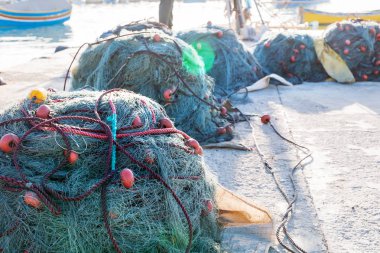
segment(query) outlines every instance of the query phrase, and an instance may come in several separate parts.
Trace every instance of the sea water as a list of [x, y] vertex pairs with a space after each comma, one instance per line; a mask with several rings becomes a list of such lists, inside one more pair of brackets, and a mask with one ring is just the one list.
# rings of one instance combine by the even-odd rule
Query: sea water
[[[158, 15], [159, 1], [153, 2], [143, 2], [120, 4], [74, 4], [71, 19], [62, 25], [51, 26], [19, 30], [0, 30], [0, 72], [29, 61], [34, 58], [45, 56], [54, 53], [56, 47], [61, 46], [78, 47], [84, 43], [88, 42], [92, 42], [104, 32], [113, 28], [121, 24], [126, 24], [130, 22], [150, 18], [154, 20], [158, 20]], [[224, 14], [225, 1], [210, 1], [206, 3], [202, 2], [189, 3], [175, 2], [174, 11], [173, 10], [174, 18], [173, 22], [175, 30], [189, 29], [205, 25], [210, 19], [216, 24], [226, 24], [228, 21]]]
[[[92, 42], [105, 31], [109, 30], [120, 24], [126, 24], [133, 21], [151, 18], [157, 21], [159, 1], [145, 1], [131, 3], [117, 4], [77, 4], [81, 2], [76, 0], [73, 9], [71, 19], [62, 25], [20, 30], [0, 30], [0, 72], [4, 71], [17, 65], [28, 62], [33, 58], [45, 56], [52, 54], [57, 46], [61, 46], [78, 47], [86, 42]], [[228, 26], [234, 19], [234, 13], [229, 21], [226, 15], [226, 0], [220, 0], [209, 1], [200, 0], [175, 1], [173, 13], [174, 15], [174, 25], [173, 29], [176, 31], [194, 28], [204, 25], [211, 20], [213, 23]], [[314, 5], [306, 5], [314, 8], [327, 11], [340, 12], [348, 11], [349, 12], [375, 10], [380, 8], [380, 0], [330, 0]], [[278, 4], [262, 4], [260, 9], [265, 21], [281, 23], [284, 16], [290, 12], [294, 17], [297, 15], [297, 5], [291, 6], [285, 3], [290, 0], [264, 1], [261, 2], [270, 2]], [[253, 0], [251, 0], [252, 7], [253, 19], [259, 21], [259, 16], [255, 8]], [[304, 0], [303, 3], [308, 2]]]

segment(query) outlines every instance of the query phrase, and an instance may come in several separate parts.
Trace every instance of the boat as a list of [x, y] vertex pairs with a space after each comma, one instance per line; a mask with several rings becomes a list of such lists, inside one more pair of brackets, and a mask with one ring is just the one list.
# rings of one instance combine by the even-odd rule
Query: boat
[[66, 21], [70, 19], [71, 12], [72, 8], [71, 4], [65, 0], [25, 0], [4, 4], [0, 4], [0, 29], [7, 28], [25, 28], [58, 24], [64, 23]]
[[337, 22], [344, 20], [357, 19], [369, 20], [373, 21], [380, 22], [380, 10], [369, 11], [367, 12], [344, 13], [337, 13], [315, 10], [304, 8], [300, 8], [301, 23], [307, 22], [309, 23], [314, 22], [318, 22], [320, 26], [328, 25], [332, 23]]

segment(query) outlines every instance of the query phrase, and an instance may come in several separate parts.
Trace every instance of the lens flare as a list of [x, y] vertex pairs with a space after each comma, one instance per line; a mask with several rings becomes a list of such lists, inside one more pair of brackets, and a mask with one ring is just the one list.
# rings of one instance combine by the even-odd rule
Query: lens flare
[[199, 41], [197, 42], [192, 44], [192, 46], [197, 52], [200, 57], [201, 57], [205, 67], [206, 72], [209, 72], [213, 67], [215, 59], [215, 52], [211, 45], [208, 43], [203, 41]]
[[182, 59], [182, 64], [186, 71], [193, 75], [202, 75], [205, 73], [205, 69], [204, 64], [201, 58], [197, 53], [192, 47], [188, 47], [183, 50]]

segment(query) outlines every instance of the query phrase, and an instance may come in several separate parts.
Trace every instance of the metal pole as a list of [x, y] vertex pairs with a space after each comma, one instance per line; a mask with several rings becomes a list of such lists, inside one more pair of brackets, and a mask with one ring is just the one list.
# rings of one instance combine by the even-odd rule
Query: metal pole
[[261, 21], [263, 25], [265, 25], [264, 21], [262, 17], [261, 13], [256, 0], [254, 0], [255, 5], [259, 15]]

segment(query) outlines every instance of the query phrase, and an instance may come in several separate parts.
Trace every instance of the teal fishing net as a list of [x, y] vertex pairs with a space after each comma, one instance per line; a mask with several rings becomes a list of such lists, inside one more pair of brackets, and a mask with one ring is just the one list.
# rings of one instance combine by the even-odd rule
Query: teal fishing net
[[357, 81], [380, 81], [380, 27], [378, 23], [374, 22], [368, 22], [360, 20], [353, 20], [351, 21], [344, 21], [335, 23], [329, 26], [325, 31], [324, 40], [346, 63]]
[[328, 76], [319, 60], [315, 52], [313, 39], [310, 35], [296, 34], [287, 34], [280, 33], [276, 34], [269, 34], [260, 40], [255, 47], [254, 51], [254, 55], [262, 67], [264, 72], [267, 74], [275, 73], [285, 78], [294, 84], [299, 84], [304, 81], [317, 82], [321, 82], [328, 78]]
[[232, 139], [232, 129], [227, 120], [226, 110], [215, 102], [213, 98], [214, 81], [209, 76], [205, 74], [204, 63], [193, 48], [186, 43], [179, 39], [156, 30], [154, 31], [144, 31], [124, 34], [116, 38], [112, 37], [91, 44], [80, 57], [77, 68], [72, 69], [72, 86], [74, 90], [85, 89], [106, 90], [116, 88], [127, 89], [147, 96], [155, 100], [164, 106], [166, 111], [177, 127], [203, 143], [224, 141]]
[[197, 142], [173, 127], [162, 123], [168, 118], [162, 107], [148, 98], [121, 90], [106, 93], [85, 91], [66, 93], [48, 93], [45, 101], [38, 91], [0, 115], [0, 203], [0, 248], [2, 252], [52, 252], [56, 253], [79, 252], [101, 253], [110, 252], [219, 252], [219, 231], [216, 219], [216, 208], [212, 208], [214, 199], [214, 186], [207, 177], [203, 160], [200, 156], [201, 150]]
[[219, 97], [227, 97], [239, 90], [252, 84], [263, 77], [262, 69], [246, 46], [239, 40], [233, 30], [217, 26], [209, 25], [206, 27], [186, 32], [180, 32], [177, 36], [191, 45], [197, 52], [201, 56], [208, 74], [215, 79], [215, 94]]

